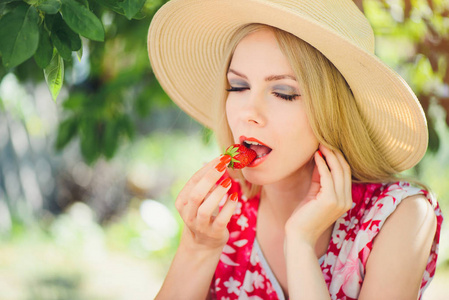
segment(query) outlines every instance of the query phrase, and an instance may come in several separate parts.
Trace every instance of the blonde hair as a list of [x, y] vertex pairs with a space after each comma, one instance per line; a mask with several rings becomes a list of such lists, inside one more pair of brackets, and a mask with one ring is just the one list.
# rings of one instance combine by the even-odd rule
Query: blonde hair
[[[342, 152], [351, 168], [353, 180], [360, 182], [385, 182], [398, 180], [395, 175], [399, 172], [388, 163], [371, 138], [350, 88], [342, 75], [330, 61], [320, 52], [312, 46], [295, 36], [282, 30], [261, 24], [249, 24], [239, 29], [231, 38], [219, 76], [220, 80], [217, 84], [216, 118], [217, 122], [215, 130], [217, 140], [220, 146], [225, 147], [233, 143], [232, 135], [224, 112], [227, 95], [226, 89], [228, 85], [226, 76], [232, 56], [238, 43], [247, 35], [263, 29], [268, 29], [274, 32], [281, 50], [286, 57], [295, 73], [298, 82], [302, 89], [302, 101], [305, 101], [307, 114], [312, 130], [320, 143], [334, 150], [338, 150]], [[246, 197], [254, 196], [261, 188], [252, 185], [245, 181], [241, 172], [232, 171], [231, 176], [240, 179]]]

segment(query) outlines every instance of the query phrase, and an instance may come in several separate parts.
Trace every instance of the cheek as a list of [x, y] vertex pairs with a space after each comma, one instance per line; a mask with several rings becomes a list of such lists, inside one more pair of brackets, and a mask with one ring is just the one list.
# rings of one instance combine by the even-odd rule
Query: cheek
[[280, 133], [284, 134], [283, 142], [296, 150], [299, 147], [307, 151], [316, 149], [318, 146], [318, 140], [315, 135], [308, 121], [306, 114], [302, 111], [295, 114], [289, 118], [284, 118], [284, 122], [280, 128]]
[[225, 111], [227, 120], [229, 121], [231, 107], [230, 107], [231, 105], [229, 101], [227, 100], [229, 99], [226, 99], [225, 106]]
[[230, 110], [228, 105], [226, 105], [226, 109], [225, 114], [226, 112], [226, 117], [227, 123], [231, 133], [232, 137], [233, 141], [234, 140], [236, 127], [237, 122], [236, 121], [235, 114], [232, 113], [232, 110]]
[[226, 101], [225, 109], [226, 117], [228, 123], [232, 130], [232, 115], [230, 106], [229, 101]]
[[236, 123], [237, 118], [237, 114], [235, 110], [236, 109], [233, 104], [236, 101], [229, 100], [229, 97], [227, 101], [226, 99], [226, 118], [229, 125], [232, 131]]

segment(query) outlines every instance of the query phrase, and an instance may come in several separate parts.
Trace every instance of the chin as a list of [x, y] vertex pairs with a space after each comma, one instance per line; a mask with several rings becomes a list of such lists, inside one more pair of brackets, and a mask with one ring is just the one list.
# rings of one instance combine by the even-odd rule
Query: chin
[[249, 168], [242, 169], [242, 173], [245, 179], [250, 183], [255, 185], [259, 185], [261, 186], [273, 183], [278, 181], [279, 179], [274, 178], [273, 173], [269, 172], [253, 172], [255, 171]]

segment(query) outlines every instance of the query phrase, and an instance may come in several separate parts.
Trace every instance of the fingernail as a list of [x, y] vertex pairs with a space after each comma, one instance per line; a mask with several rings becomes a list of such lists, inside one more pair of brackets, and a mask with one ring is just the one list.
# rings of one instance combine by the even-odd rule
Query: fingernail
[[228, 178], [224, 180], [219, 184], [223, 187], [226, 188], [228, 188], [231, 184], [231, 180], [232, 179]]
[[215, 166], [217, 167], [215, 167], [218, 172], [222, 172], [226, 169], [227, 163], [225, 162], [220, 162], [220, 163]]
[[224, 162], [229, 163], [231, 160], [231, 156], [229, 155], [224, 155], [220, 158], [220, 162]]
[[317, 150], [318, 154], [323, 158], [324, 158], [322, 152], [319, 150]]
[[236, 202], [238, 199], [238, 193], [237, 192], [234, 192], [232, 195], [231, 193], [230, 200]]

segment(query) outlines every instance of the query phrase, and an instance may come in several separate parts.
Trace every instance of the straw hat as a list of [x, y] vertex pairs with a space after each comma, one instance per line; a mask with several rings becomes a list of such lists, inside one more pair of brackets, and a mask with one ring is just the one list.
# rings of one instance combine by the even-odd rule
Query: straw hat
[[182, 109], [205, 126], [212, 127], [214, 122], [211, 110], [211, 101], [218, 71], [223, 59], [223, 53], [232, 34], [243, 25], [251, 23], [262, 23], [287, 31], [309, 43], [323, 53], [337, 68], [345, 78], [352, 90], [373, 141], [379, 146], [385, 158], [399, 171], [410, 168], [419, 162], [427, 148], [428, 136], [426, 120], [422, 108], [413, 92], [403, 79], [374, 55], [374, 36], [370, 24], [352, 0], [171, 0], [160, 9], [153, 18], [148, 35], [148, 51], [153, 70], [161, 85], [174, 102]]

